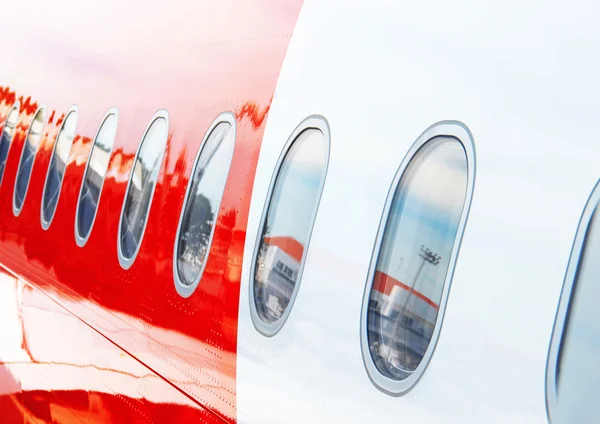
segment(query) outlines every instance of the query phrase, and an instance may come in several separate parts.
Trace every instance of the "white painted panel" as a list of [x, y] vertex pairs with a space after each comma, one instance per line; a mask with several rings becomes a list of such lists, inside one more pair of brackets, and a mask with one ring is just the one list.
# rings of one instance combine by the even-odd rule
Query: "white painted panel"
[[[270, 112], [254, 186], [243, 267], [238, 336], [238, 418], [240, 423], [395, 422], [418, 423], [546, 423], [544, 386], [546, 356], [561, 286], [579, 216], [599, 174], [600, 137], [596, 131], [600, 108], [600, 31], [596, 22], [600, 7], [593, 1], [559, 2], [526, 1], [482, 2], [462, 0], [455, 2], [429, 1], [415, 2], [306, 0], [285, 61]], [[478, 162], [473, 202], [453, 280], [440, 339], [424, 378], [406, 396], [395, 398], [382, 393], [370, 383], [362, 363], [359, 334], [361, 301], [379, 220], [394, 173], [412, 143], [430, 124], [450, 118], [464, 122], [474, 134]], [[272, 338], [264, 337], [253, 328], [249, 311], [250, 269], [256, 236], [268, 186], [280, 152], [296, 125], [310, 114], [323, 114], [331, 126], [331, 154], [328, 174], [298, 294], [290, 316], [281, 331]]]

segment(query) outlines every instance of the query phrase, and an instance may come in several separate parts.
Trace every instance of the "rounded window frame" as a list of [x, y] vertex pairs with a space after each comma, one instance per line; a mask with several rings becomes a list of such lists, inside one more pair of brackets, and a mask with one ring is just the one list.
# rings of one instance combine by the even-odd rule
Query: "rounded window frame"
[[572, 247], [560, 295], [548, 350], [545, 373], [545, 402], [548, 422], [552, 423], [552, 415], [557, 403], [556, 371], [565, 327], [570, 309], [570, 304], [576, 283], [588, 233], [592, 219], [595, 213], [600, 213], [600, 180], [598, 180], [588, 198], [581, 215]]
[[[13, 134], [8, 147], [6, 155], [6, 160], [7, 162], [11, 151], [16, 131], [21, 115], [20, 109], [21, 105], [18, 99], [11, 107], [8, 112], [5, 120], [0, 130], [0, 138], [3, 134], [9, 117], [11, 113], [15, 110], [17, 110], [17, 119], [14, 130], [15, 132]], [[4, 178], [4, 175], [6, 171], [6, 164], [5, 162], [4, 170], [0, 176], [0, 186]]]
[[[22, 211], [26, 200], [36, 159], [39, 152], [47, 123], [48, 116], [47, 115], [46, 106], [42, 104], [38, 106], [34, 113], [26, 134], [19, 159], [19, 163], [15, 177], [12, 200], [12, 208], [14, 216], [18, 217]], [[40, 135], [40, 143], [37, 147], [32, 161], [31, 170], [28, 176], [26, 188], [21, 206], [17, 207], [15, 203], [16, 201], [18, 178], [22, 165], [23, 156], [25, 152], [25, 148], [32, 129], [35, 118], [41, 110], [42, 116], [42, 129]]]
[[[120, 266], [127, 271], [132, 266], [139, 253], [144, 237], [154, 199], [155, 192], [163, 162], [168, 143], [170, 124], [168, 111], [165, 109], [160, 109], [152, 116], [144, 131], [137, 148], [132, 167], [128, 179], [126, 191], [124, 197], [119, 220], [117, 240], [117, 253]], [[157, 175], [157, 179], [152, 190], [151, 199], [146, 212], [139, 243], [136, 247], [134, 254], [130, 258], [126, 258], [123, 254], [121, 246], [121, 232], [124, 214], [134, 172], [134, 168], [138, 161], [140, 153], [149, 131], [152, 126], [158, 119], [163, 119], [166, 121], [167, 135], [164, 146], [160, 154], [159, 165], [159, 170]]]
[[[202, 278], [209, 257], [214, 235], [217, 225], [217, 221], [223, 198], [225, 194], [225, 190], [231, 171], [233, 160], [235, 153], [237, 134], [237, 125], [235, 115], [231, 112], [221, 112], [214, 120], [205, 133], [195, 158], [186, 190], [183, 204], [181, 210], [176, 235], [174, 246], [173, 261], [173, 271], [175, 288], [178, 294], [184, 298], [190, 297], [194, 292], [198, 286]], [[221, 198], [215, 217], [215, 222], [211, 230], [210, 236], [208, 241], [206, 257], [201, 267], [199, 274], [191, 285], [187, 285], [182, 282], [179, 276], [178, 265], [178, 251], [183, 221], [186, 210], [191, 194], [191, 190], [194, 184], [194, 178], [200, 158], [201, 157], [207, 142], [216, 127], [222, 123], [229, 123], [233, 132], [234, 143], [232, 155], [223, 192]]]
[[[118, 107], [112, 106], [104, 115], [97, 129], [92, 142], [92, 146], [89, 151], [81, 183], [76, 206], [74, 227], [76, 244], [80, 247], [83, 247], [87, 242], [93, 230], [95, 221], [100, 207], [100, 202], [102, 195], [103, 188], [106, 178], [106, 173], [103, 179], [100, 188], [97, 205], [88, 234], [84, 238], [80, 235], [78, 223], [79, 221], [79, 211], [83, 188], [90, 166], [90, 162], [96, 143], [98, 137], [105, 123], [110, 116], [114, 115], [117, 120], [117, 129], [118, 131], [119, 118]], [[110, 150], [109, 161], [109, 165], [114, 150], [116, 139], [116, 135]], [[106, 171], [108, 174], [108, 166]]]
[[[287, 321], [293, 309], [295, 301], [300, 289], [304, 272], [307, 256], [310, 249], [311, 239], [327, 179], [331, 155], [331, 135], [330, 126], [326, 118], [320, 115], [310, 115], [300, 122], [290, 135], [281, 151], [273, 172], [266, 195], [257, 232], [252, 258], [249, 289], [249, 298], [251, 319], [255, 329], [265, 337], [273, 337], [281, 330]], [[319, 194], [311, 218], [311, 225], [306, 244], [302, 257], [296, 283], [293, 292], [286, 309], [278, 320], [272, 323], [267, 323], [261, 319], [256, 308], [256, 302], [254, 294], [255, 279], [258, 256], [267, 216], [272, 200], [273, 192], [284, 162], [292, 146], [303, 132], [310, 129], [316, 129], [322, 132], [324, 141], [327, 145], [327, 157], [324, 169], [324, 175], [319, 188]]]
[[[421, 134], [408, 150], [395, 174], [386, 198], [385, 204], [378, 228], [377, 235], [372, 252], [361, 307], [360, 340], [363, 363], [368, 376], [375, 387], [386, 394], [396, 397], [403, 396], [413, 389], [423, 375], [430, 362], [436, 347], [440, 334], [453, 276], [472, 201], [476, 174], [476, 157], [475, 146], [472, 134], [466, 125], [458, 121], [442, 121], [432, 125]], [[437, 138], [452, 138], [461, 144], [465, 152], [467, 167], [467, 183], [464, 203], [445, 278], [437, 316], [431, 339], [425, 353], [416, 369], [406, 378], [402, 380], [395, 380], [385, 376], [377, 368], [373, 360], [369, 347], [367, 328], [368, 305], [374, 281], [378, 257], [381, 251], [384, 236], [395, 193], [407, 169], [421, 148]]]
[[[50, 165], [55, 154], [59, 138], [63, 130], [68, 117], [73, 113], [77, 113], [77, 121], [79, 117], [79, 107], [75, 104], [68, 109], [57, 133], [48, 164], [48, 167], [44, 184], [42, 191], [42, 197], [40, 209], [40, 222], [43, 230], [47, 230], [50, 226], [54, 218], [60, 197], [65, 176], [64, 174], [60, 184], [58, 194], [57, 203], [49, 221], [45, 221], [43, 212], [46, 193], [46, 188], [50, 174]], [[71, 144], [71, 148], [69, 150], [69, 156], [70, 156], [76, 134]], [[65, 175], [68, 162], [68, 157], [65, 165]], [[76, 129], [78, 122], [76, 122]]]

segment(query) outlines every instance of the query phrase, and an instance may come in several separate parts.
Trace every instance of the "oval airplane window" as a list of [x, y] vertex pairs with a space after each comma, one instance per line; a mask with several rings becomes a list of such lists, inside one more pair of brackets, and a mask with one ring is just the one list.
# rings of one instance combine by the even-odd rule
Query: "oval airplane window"
[[8, 114], [0, 137], [0, 183], [1, 183], [3, 176], [9, 151], [13, 139], [16, 126], [18, 121], [20, 104], [17, 102], [11, 109]]
[[326, 175], [329, 157], [329, 128], [323, 117], [309, 117], [293, 132], [279, 161], [275, 175], [271, 182], [261, 222], [259, 237], [257, 241], [254, 256], [250, 297], [252, 319], [257, 330], [267, 336], [272, 336], [280, 330], [288, 316], [298, 291], [307, 250]]
[[73, 106], [68, 111], [57, 136], [50, 162], [46, 178], [42, 199], [41, 218], [42, 228], [47, 229], [50, 225], [55, 213], [59, 198], [62, 184], [67, 163], [76, 133], [78, 110], [77, 106]]
[[44, 126], [45, 112], [42, 106], [36, 112], [33, 119], [30, 124], [22, 152], [15, 182], [13, 201], [13, 212], [15, 216], [19, 215], [22, 209], [26, 197], [34, 161], [40, 144]]
[[600, 180], [594, 190], [581, 217], [566, 274], [551, 341], [546, 374], [546, 388], [548, 415], [551, 424], [587, 424], [598, 423], [600, 419], [600, 410], [596, 404], [600, 390], [600, 323], [597, 312], [600, 305]]
[[114, 144], [117, 130], [118, 120], [118, 110], [114, 106], [106, 114], [101, 122], [94, 139], [92, 147], [89, 154], [80, 190], [76, 212], [75, 225], [75, 236], [78, 246], [82, 247], [87, 241], [90, 235], [96, 216], [99, 204], [103, 186]]
[[133, 263], [138, 252], [143, 238], [161, 164], [168, 136], [168, 113], [161, 109], [152, 119], [143, 136], [137, 152], [127, 187], [119, 224], [118, 252], [120, 265], [127, 270]]
[[470, 200], [473, 183], [473, 149], [470, 135], [464, 127], [457, 124], [441, 123], [430, 128], [414, 144], [397, 174], [387, 202], [371, 264], [367, 288], [364, 295], [361, 325], [363, 359], [370, 377], [374, 384], [386, 393], [398, 395], [410, 390], [423, 372], [437, 339], [452, 274]]
[[178, 228], [174, 256], [174, 278], [176, 289], [180, 295], [187, 297], [191, 295], [199, 283], [207, 258], [216, 224], [216, 220], [229, 172], [235, 144], [235, 116], [230, 113], [224, 113], [219, 116], [210, 127], [198, 153], [188, 186]]

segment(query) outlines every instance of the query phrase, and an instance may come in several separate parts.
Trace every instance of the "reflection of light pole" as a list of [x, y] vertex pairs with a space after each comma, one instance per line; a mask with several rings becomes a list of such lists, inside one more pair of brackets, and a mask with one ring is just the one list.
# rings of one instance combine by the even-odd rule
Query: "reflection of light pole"
[[422, 245], [418, 254], [423, 260], [417, 272], [414, 280], [413, 287], [416, 285], [418, 277], [419, 277], [422, 270], [425, 264], [425, 263], [429, 263], [435, 266], [439, 264], [441, 258], [438, 254], [434, 253], [428, 248]]
[[417, 285], [418, 279], [426, 263], [429, 263], [435, 266], [439, 264], [441, 257], [437, 254], [433, 252], [428, 248], [422, 245], [418, 254], [419, 257], [423, 259], [417, 271], [412, 285], [408, 293], [402, 309], [403, 316], [410, 297], [415, 290], [415, 286]]
[[[396, 271], [394, 275], [398, 276], [399, 271], [403, 263], [404, 258], [402, 257], [399, 262], [399, 264], [396, 269]], [[398, 278], [397, 278], [398, 280], [400, 279]]]
[[[395, 338], [401, 320], [406, 316], [405, 312], [409, 301], [414, 291], [421, 273], [426, 263], [429, 263], [435, 266], [439, 264], [441, 256], [422, 245], [418, 254], [422, 261], [417, 271], [412, 285], [407, 295], [397, 320], [392, 334]], [[406, 340], [403, 344], [404, 350], [404, 355], [406, 358], [407, 345]], [[388, 360], [390, 360], [390, 351], [388, 351]], [[403, 369], [403, 371], [408, 372], [407, 370]]]

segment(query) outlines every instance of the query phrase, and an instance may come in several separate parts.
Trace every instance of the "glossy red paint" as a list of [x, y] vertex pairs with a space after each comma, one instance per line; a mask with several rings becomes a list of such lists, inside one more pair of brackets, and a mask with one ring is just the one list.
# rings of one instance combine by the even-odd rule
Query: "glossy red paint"
[[[14, 39], [19, 48], [6, 53], [0, 71], [0, 127], [16, 98], [21, 101], [21, 113], [0, 187], [0, 263], [28, 284], [48, 295], [97, 336], [107, 338], [119, 354], [144, 365], [153, 378], [159, 375], [166, 393], [175, 392], [190, 402], [184, 409], [179, 409], [183, 421], [204, 410], [201, 422], [236, 421], [236, 353], [239, 288], [250, 197], [266, 117], [287, 47], [302, 1], [255, 0], [248, 2], [223, 2], [169, 3], [163, 14], [177, 16], [176, 21], [162, 20], [160, 25], [136, 21], [143, 39], [105, 40], [94, 32], [98, 23], [86, 10], [78, 9], [77, 37], [71, 37], [74, 27], [50, 25], [37, 47], [38, 55], [17, 53], [31, 50], [33, 41], [28, 31], [40, 32], [35, 17], [24, 23]], [[176, 231], [187, 183], [199, 145], [212, 120], [223, 111], [233, 111], [237, 118], [236, 146], [206, 269], [196, 292], [188, 299], [181, 298], [174, 289], [172, 260]], [[171, 123], [168, 142], [142, 245], [133, 266], [127, 271], [120, 267], [117, 256], [117, 231], [123, 199], [136, 148], [153, 113], [160, 108], [168, 109]], [[91, 406], [99, 411], [89, 422], [109, 422], [123, 407], [141, 411], [142, 422], [162, 422], [161, 416], [174, 408], [166, 401], [147, 402], [146, 389], [136, 392], [139, 382], [132, 381], [103, 392], [86, 383], [65, 389], [47, 380], [43, 385], [5, 393], [0, 405], [16, 405], [12, 410], [16, 417], [33, 417], [29, 422], [45, 422], [35, 414], [38, 400], [44, 410], [89, 414]], [[113, 105], [119, 108], [119, 126], [95, 224], [87, 244], [82, 249], [75, 244], [74, 223], [77, 200], [91, 142], [104, 113]], [[79, 106], [78, 134], [70, 156], [56, 213], [48, 231], [40, 226], [41, 195], [51, 152], [64, 113], [72, 103]], [[29, 190], [20, 216], [14, 217], [11, 206], [16, 173], [28, 126], [38, 105], [44, 103], [48, 120], [32, 172]], [[44, 330], [31, 335], [26, 343], [45, 341], [37, 351], [43, 356], [72, 335], [54, 320], [45, 316]], [[63, 363], [73, 363], [88, 350], [96, 366], [105, 353], [74, 342], [71, 362], [64, 359], [62, 350], [45, 362], [49, 369], [63, 370]], [[18, 383], [27, 367], [12, 365], [9, 372]], [[125, 31], [130, 22], [115, 18], [113, 31]], [[54, 422], [80, 422], [64, 413]], [[62, 12], [46, 10], [49, 23]], [[0, 346], [0, 363], [7, 364], [6, 354]], [[85, 380], [90, 383], [103, 378], [97, 373]], [[109, 11], [121, 6], [121, 2], [107, 3]], [[23, 75], [16, 68], [31, 70]], [[67, 1], [75, 9], [75, 1]]]
[[2, 423], [61, 423], [65, 422], [110, 423], [190, 422], [223, 423], [221, 419], [186, 396], [66, 310], [46, 295], [6, 271], [0, 271], [0, 291], [3, 306], [0, 315], [3, 324], [2, 341], [2, 363], [0, 367], [0, 418]]

